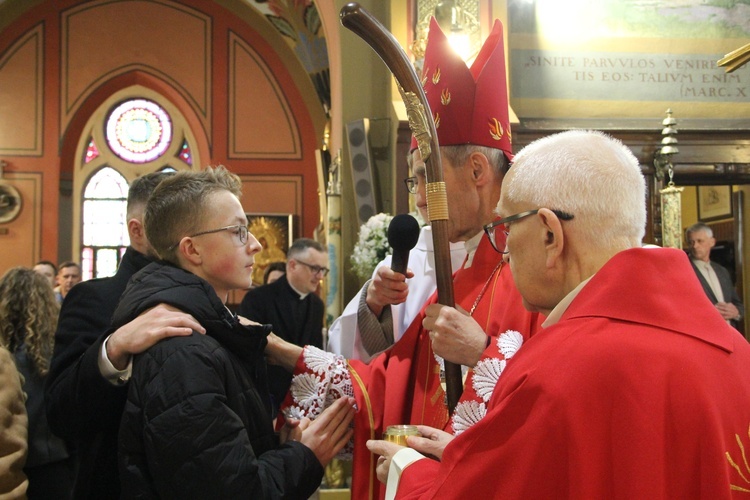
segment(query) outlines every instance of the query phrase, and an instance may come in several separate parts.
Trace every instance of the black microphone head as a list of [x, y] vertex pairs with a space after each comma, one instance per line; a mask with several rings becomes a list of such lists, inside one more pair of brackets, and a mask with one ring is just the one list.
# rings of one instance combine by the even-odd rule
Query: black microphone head
[[396, 251], [409, 251], [414, 248], [418, 240], [420, 231], [419, 223], [413, 216], [406, 214], [398, 214], [390, 222], [387, 233], [389, 245]]

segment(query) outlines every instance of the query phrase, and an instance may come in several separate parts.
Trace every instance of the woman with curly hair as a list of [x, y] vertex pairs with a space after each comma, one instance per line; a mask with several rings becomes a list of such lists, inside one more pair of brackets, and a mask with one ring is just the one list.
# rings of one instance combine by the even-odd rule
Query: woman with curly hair
[[52, 289], [45, 278], [31, 269], [22, 267], [16, 267], [7, 271], [0, 281], [0, 344], [8, 349], [14, 356], [18, 370], [24, 377], [23, 390], [27, 394], [26, 407], [29, 421], [28, 432], [28, 455], [24, 471], [29, 479], [28, 499], [69, 499], [72, 488], [73, 464], [63, 440], [52, 434], [48, 426], [45, 411], [43, 387], [53, 349], [55, 332], [59, 308]]

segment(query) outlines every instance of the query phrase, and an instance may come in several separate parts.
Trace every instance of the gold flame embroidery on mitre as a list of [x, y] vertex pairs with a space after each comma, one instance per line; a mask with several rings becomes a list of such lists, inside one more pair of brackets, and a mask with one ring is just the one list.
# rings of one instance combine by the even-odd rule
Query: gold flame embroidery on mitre
[[441, 93], [441, 103], [445, 106], [447, 106], [451, 101], [451, 94], [448, 88], [444, 88]]
[[439, 113], [435, 113], [434, 118], [435, 129], [439, 128], [440, 122], [440, 117]]
[[[737, 462], [731, 457], [729, 450], [724, 453], [730, 465], [738, 474], [741, 481], [737, 480], [737, 482], [742, 482], [746, 483], [742, 487], [738, 484], [730, 484], [730, 490], [739, 492], [750, 493], [750, 481], [748, 478], [750, 475], [750, 465], [745, 452], [745, 448], [739, 435], [735, 434], [735, 438], [739, 449], [739, 455], [747, 475], [743, 472]], [[750, 426], [748, 429], [748, 436], [750, 439]]]
[[496, 140], [501, 140], [504, 134], [504, 130], [502, 126], [496, 118], [491, 118], [488, 123], [489, 127], [489, 132], [492, 138]]
[[441, 76], [441, 72], [439, 67], [438, 67], [433, 74], [432, 78], [432, 82], [435, 86], [436, 85], [439, 83]]
[[424, 88], [427, 82], [429, 70], [429, 68], [425, 67], [422, 74], [422, 78], [421, 78], [420, 82], [423, 88]]

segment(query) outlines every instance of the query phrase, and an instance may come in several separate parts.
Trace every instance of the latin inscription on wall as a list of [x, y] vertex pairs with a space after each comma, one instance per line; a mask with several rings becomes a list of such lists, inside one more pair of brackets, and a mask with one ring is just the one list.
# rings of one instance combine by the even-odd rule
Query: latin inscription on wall
[[511, 56], [512, 96], [520, 98], [537, 98], [636, 101], [640, 100], [686, 102], [694, 101], [737, 102], [747, 102], [750, 97], [750, 65], [728, 74], [721, 68], [717, 67], [716, 62], [723, 54], [706, 55], [587, 52], [573, 54], [555, 51], [525, 50], [513, 50]]
[[508, 30], [511, 105], [520, 117], [558, 118], [653, 119], [661, 117], [667, 108], [672, 108], [676, 116], [685, 119], [744, 121], [750, 116], [750, 64], [728, 73], [716, 64], [719, 59], [746, 44], [750, 36], [750, 3], [746, 0], [552, 0], [508, 0], [509, 25]]

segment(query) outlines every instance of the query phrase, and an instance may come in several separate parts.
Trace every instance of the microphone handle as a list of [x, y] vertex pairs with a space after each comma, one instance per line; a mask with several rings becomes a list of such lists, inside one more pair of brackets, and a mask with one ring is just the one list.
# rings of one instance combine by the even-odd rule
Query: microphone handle
[[406, 274], [409, 255], [410, 251], [409, 249], [401, 250], [394, 250], [392, 257], [391, 268], [394, 271], [405, 275]]

